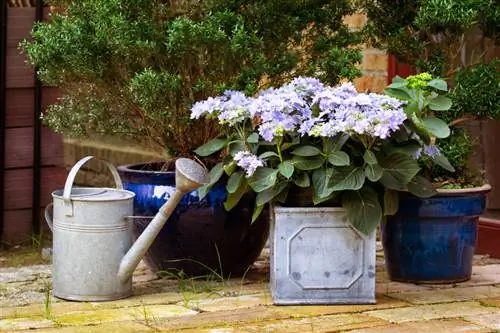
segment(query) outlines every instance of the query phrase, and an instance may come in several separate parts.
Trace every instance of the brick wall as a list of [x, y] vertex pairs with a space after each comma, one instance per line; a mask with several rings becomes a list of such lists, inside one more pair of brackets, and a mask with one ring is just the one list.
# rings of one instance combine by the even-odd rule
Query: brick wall
[[[362, 76], [354, 81], [356, 87], [359, 91], [382, 92], [387, 83], [388, 57], [385, 51], [369, 47], [365, 47], [362, 52], [363, 54], [363, 59], [360, 67], [362, 71]], [[366, 15], [359, 13], [345, 18], [345, 22], [352, 30], [360, 30], [366, 23]]]

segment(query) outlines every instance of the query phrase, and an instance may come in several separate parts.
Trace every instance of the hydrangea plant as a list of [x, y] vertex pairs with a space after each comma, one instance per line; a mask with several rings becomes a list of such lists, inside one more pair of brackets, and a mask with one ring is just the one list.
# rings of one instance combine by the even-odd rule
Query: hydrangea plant
[[423, 111], [427, 106], [445, 102], [437, 92], [428, 92], [417, 85], [401, 80], [389, 87], [391, 95], [408, 97], [402, 99], [376, 93], [358, 93], [351, 82], [333, 87], [325, 85], [317, 79], [308, 77], [299, 77], [278, 88], [267, 89], [252, 98], [238, 91], [226, 91], [223, 95], [195, 103], [190, 113], [193, 119], [204, 117], [217, 120], [224, 131], [222, 135], [198, 148], [195, 152], [201, 156], [208, 156], [225, 148], [228, 155], [210, 171], [211, 181], [206, 190], [220, 179], [225, 172], [229, 176], [226, 190], [230, 193], [224, 206], [229, 210], [249, 191], [257, 192], [254, 219], [261, 213], [266, 203], [273, 202], [287, 204], [290, 192], [300, 189], [312, 189], [311, 205], [326, 204], [338, 204], [344, 207], [353, 226], [362, 233], [370, 234], [386, 214], [394, 214], [397, 210], [397, 190], [408, 190], [423, 198], [435, 194], [431, 183], [419, 174], [420, 168], [416, 156], [421, 151], [425, 154], [433, 155], [434, 146], [430, 135], [445, 135], [444, 130], [431, 125], [440, 121], [429, 121], [430, 115], [421, 119]]

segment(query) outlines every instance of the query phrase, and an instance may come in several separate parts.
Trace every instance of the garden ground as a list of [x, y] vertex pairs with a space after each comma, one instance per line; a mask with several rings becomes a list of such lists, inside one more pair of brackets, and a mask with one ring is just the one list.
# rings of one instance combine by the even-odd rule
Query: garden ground
[[381, 250], [377, 255], [377, 305], [285, 306], [273, 306], [268, 288], [269, 265], [268, 254], [265, 249], [259, 260], [244, 278], [231, 279], [222, 281], [213, 276], [190, 279], [159, 279], [141, 264], [134, 274], [134, 295], [126, 299], [109, 302], [68, 302], [51, 297], [51, 268], [49, 264], [26, 266], [32, 257], [23, 253], [0, 252], [0, 331], [15, 332], [27, 330], [38, 332], [152, 332], [157, 331], [180, 332], [242, 333], [251, 332], [348, 332], [352, 333], [449, 332], [500, 332], [500, 260], [476, 255], [472, 279], [468, 282], [450, 285], [420, 285], [392, 282], [387, 280]]

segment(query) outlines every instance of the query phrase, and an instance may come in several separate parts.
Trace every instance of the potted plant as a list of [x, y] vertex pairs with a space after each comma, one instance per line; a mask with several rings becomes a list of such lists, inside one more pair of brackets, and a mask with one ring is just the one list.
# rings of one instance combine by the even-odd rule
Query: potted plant
[[[483, 213], [485, 206], [485, 195], [490, 189], [480, 171], [473, 171], [492, 164], [493, 154], [484, 151], [486, 163], [474, 161], [473, 150], [475, 145], [479, 156], [485, 148], [476, 134], [485, 138], [485, 133], [470, 132], [471, 122], [477, 119], [498, 119], [498, 62], [494, 58], [498, 42], [499, 6], [497, 2], [479, 0], [446, 2], [429, 0], [397, 3], [390, 1], [362, 1], [368, 20], [366, 31], [369, 41], [395, 55], [399, 61], [412, 65], [422, 76], [411, 76], [407, 81], [397, 77], [387, 93], [407, 101], [418, 101], [418, 112], [440, 118], [451, 127], [451, 136], [444, 138], [428, 132], [427, 136], [437, 145], [431, 152], [437, 161], [446, 155], [451, 163], [442, 163], [438, 166], [429, 166], [425, 153], [420, 161], [424, 176], [434, 183], [438, 193], [433, 198], [422, 200], [400, 193], [400, 210], [394, 217], [390, 217], [382, 228], [383, 240], [389, 277], [394, 280], [424, 283], [447, 283], [467, 280], [471, 277], [472, 259], [475, 250], [478, 216]], [[424, 106], [422, 98], [447, 88], [446, 84], [435, 85], [431, 77], [426, 73], [445, 78], [450, 87], [450, 103], [445, 110], [434, 110]], [[489, 178], [495, 179], [496, 170], [489, 170]]]
[[[165, 156], [165, 161], [120, 167], [126, 187], [136, 193], [135, 215], [153, 216], [174, 188], [171, 159], [194, 156], [193, 150], [219, 134], [219, 124], [212, 119], [194, 120], [189, 118], [190, 107], [195, 102], [218, 94], [227, 89], [241, 89], [251, 94], [264, 85], [282, 81], [293, 73], [322, 73], [325, 80], [333, 83], [342, 78], [352, 78], [360, 73], [355, 65], [361, 58], [356, 45], [359, 41], [358, 33], [349, 31], [343, 23], [344, 16], [354, 12], [349, 1], [303, 1], [291, 0], [275, 2], [248, 1], [243, 4], [238, 1], [139, 1], [84, 0], [80, 1], [52, 1], [58, 9], [51, 17], [50, 22], [38, 24], [33, 32], [34, 39], [25, 43], [24, 48], [30, 62], [37, 67], [40, 77], [45, 83], [62, 87], [65, 91], [58, 103], [51, 106], [44, 116], [44, 122], [54, 130], [70, 136], [89, 136], [100, 134], [119, 136], [140, 144]], [[243, 273], [259, 254], [267, 237], [267, 214], [250, 224], [254, 197], [250, 193], [229, 213], [223, 207], [227, 194], [223, 177], [202, 200], [196, 192], [186, 196], [147, 255], [148, 263], [156, 270], [178, 269], [189, 275], [203, 274], [215, 270], [225, 275]], [[209, 167], [217, 164], [225, 156], [215, 155], [202, 160]], [[147, 218], [134, 221], [140, 232]]]
[[[274, 302], [280, 304], [343, 303], [375, 303], [375, 230], [385, 215], [392, 214], [397, 210], [396, 189], [406, 188], [420, 196], [430, 196], [435, 192], [427, 179], [418, 175], [420, 168], [413, 154], [417, 149], [428, 148], [422, 140], [413, 138], [414, 130], [423, 121], [423, 127], [433, 130], [432, 121], [420, 114], [405, 113], [404, 102], [386, 95], [358, 93], [352, 84], [346, 83], [336, 87], [325, 86], [318, 79], [299, 77], [278, 88], [265, 90], [255, 97], [248, 97], [240, 92], [232, 92], [194, 104], [192, 111], [192, 118], [218, 119], [224, 134], [197, 149], [197, 154], [206, 156], [223, 149], [229, 153], [226, 159], [211, 170], [213, 183], [224, 169], [228, 175], [226, 208], [231, 209], [248, 191], [257, 193], [253, 219], [258, 218], [267, 203], [272, 203], [271, 278], [271, 289]], [[446, 97], [436, 94], [427, 99], [440, 107], [447, 102]]]
[[[410, 193], [399, 192], [399, 210], [382, 224], [382, 240], [384, 247], [387, 270], [390, 278], [397, 281], [423, 283], [449, 283], [465, 281], [471, 278], [473, 256], [475, 251], [478, 217], [483, 213], [486, 203], [486, 195], [492, 186], [482, 183], [483, 179], [471, 173], [467, 166], [467, 159], [472, 149], [466, 132], [460, 128], [453, 128], [454, 135], [450, 137], [450, 129], [447, 122], [430, 114], [442, 114], [445, 119], [452, 105], [451, 99], [442, 96], [440, 105], [433, 104], [436, 98], [428, 101], [440, 91], [447, 91], [447, 86], [444, 80], [432, 80], [431, 74], [424, 73], [403, 79], [398, 78], [386, 89], [386, 93], [407, 101], [406, 111], [422, 115], [424, 128], [415, 127], [415, 136], [427, 144], [423, 149], [414, 151], [422, 168], [422, 175], [434, 183], [432, 188], [419, 190], [432, 192], [437, 187], [436, 193], [430, 198], [420, 198]], [[444, 156], [449, 155], [455, 167]]]

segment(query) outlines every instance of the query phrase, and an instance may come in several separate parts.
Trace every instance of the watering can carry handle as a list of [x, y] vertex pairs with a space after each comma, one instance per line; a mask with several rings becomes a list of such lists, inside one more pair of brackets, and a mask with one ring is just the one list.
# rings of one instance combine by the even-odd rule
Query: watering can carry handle
[[[78, 161], [72, 168], [69, 173], [65, 183], [63, 195], [63, 200], [67, 209], [67, 215], [72, 215], [72, 206], [70, 197], [73, 186], [74, 181], [77, 174], [80, 169], [85, 163], [94, 158], [94, 156], [87, 156]], [[117, 170], [114, 165], [104, 160], [100, 160], [107, 166], [113, 177], [116, 185], [116, 188], [122, 190], [123, 188], [123, 184]]]
[[47, 205], [45, 209], [45, 217], [47, 224], [52, 232], [53, 232], [53, 203], [51, 203]]

